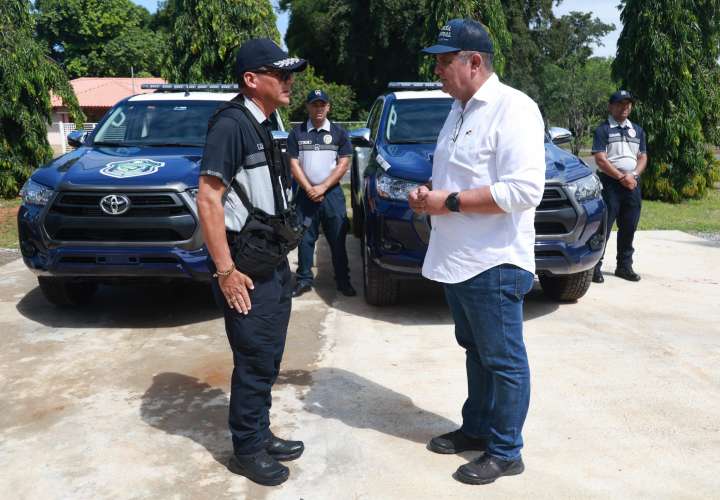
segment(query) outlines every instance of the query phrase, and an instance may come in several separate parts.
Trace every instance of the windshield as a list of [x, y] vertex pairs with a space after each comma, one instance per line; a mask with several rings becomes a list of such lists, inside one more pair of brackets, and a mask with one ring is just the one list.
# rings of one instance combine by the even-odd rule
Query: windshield
[[94, 136], [94, 143], [111, 145], [170, 146], [195, 146], [202, 147], [205, 143], [208, 121], [215, 110], [221, 103], [217, 101], [151, 101], [137, 102], [127, 101], [111, 111], [110, 115]]
[[439, 133], [450, 110], [453, 100], [449, 98], [418, 99], [397, 100], [392, 103], [388, 115], [386, 134], [386, 138], [389, 143], [435, 143]]

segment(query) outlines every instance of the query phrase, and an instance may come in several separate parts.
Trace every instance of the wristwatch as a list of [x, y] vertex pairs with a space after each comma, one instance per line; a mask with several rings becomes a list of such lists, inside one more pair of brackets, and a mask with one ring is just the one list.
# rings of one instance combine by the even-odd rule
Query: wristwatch
[[460, 201], [458, 195], [459, 195], [458, 191], [453, 193], [449, 194], [445, 201], [445, 207], [449, 209], [452, 212], [460, 212]]

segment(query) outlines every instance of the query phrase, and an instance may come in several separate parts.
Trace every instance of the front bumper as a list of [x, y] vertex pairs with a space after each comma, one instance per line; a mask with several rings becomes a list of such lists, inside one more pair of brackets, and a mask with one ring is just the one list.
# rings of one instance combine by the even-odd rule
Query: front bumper
[[[207, 252], [203, 244], [198, 224], [187, 233], [190, 237], [181, 241], [72, 241], [53, 239], [48, 232], [49, 221], [52, 231], [52, 217], [48, 218], [49, 207], [39, 207], [32, 205], [21, 205], [17, 218], [21, 253], [28, 268], [38, 275], [71, 277], [106, 280], [139, 279], [143, 278], [182, 279], [210, 281], [210, 274], [207, 264]], [[100, 217], [84, 219], [102, 229]], [[112, 219], [104, 222], [108, 227], [117, 229], [119, 223]], [[190, 209], [192, 220], [197, 220], [193, 204], [184, 201]], [[184, 216], [183, 227], [187, 227], [188, 216]], [[186, 197], [183, 193], [176, 196]]]
[[[578, 273], [592, 268], [601, 258], [605, 242], [606, 220], [606, 207], [601, 197], [580, 204], [566, 198], [539, 207], [536, 213], [536, 235], [535, 250], [536, 274], [541, 275], [564, 275]], [[396, 278], [413, 278], [420, 275], [430, 233], [426, 217], [414, 214], [405, 202], [392, 201], [371, 197], [368, 202], [365, 232], [368, 253], [375, 263]], [[552, 232], [557, 227], [557, 233]]]

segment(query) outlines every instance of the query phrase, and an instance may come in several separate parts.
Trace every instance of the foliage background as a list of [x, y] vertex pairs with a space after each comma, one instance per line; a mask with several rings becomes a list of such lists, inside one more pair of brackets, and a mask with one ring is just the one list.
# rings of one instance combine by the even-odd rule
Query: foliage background
[[638, 0], [624, 0], [621, 16], [624, 26], [618, 42], [618, 53], [613, 65], [613, 73], [623, 86], [640, 98], [632, 118], [644, 127], [648, 136], [649, 165], [642, 179], [645, 197], [675, 202], [685, 199], [702, 197], [720, 177], [718, 163], [709, 144], [718, 144], [720, 119], [720, 71], [717, 60], [720, 55], [720, 0], [679, 0], [657, 4]]
[[34, 169], [50, 159], [52, 155], [47, 136], [51, 113], [51, 92], [63, 98], [74, 120], [80, 124], [84, 118], [65, 73], [49, 56], [49, 51], [34, 38], [35, 23], [30, 14], [30, 3], [26, 1], [7, 2], [0, 11], [0, 196], [6, 197], [15, 195], [25, 180]]

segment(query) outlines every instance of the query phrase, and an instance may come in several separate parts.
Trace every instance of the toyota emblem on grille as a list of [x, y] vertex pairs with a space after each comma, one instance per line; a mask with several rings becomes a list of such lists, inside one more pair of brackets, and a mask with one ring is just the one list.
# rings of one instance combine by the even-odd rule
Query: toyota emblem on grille
[[113, 194], [105, 196], [101, 199], [99, 204], [102, 211], [110, 215], [120, 215], [128, 211], [130, 207], [130, 200], [126, 195]]

